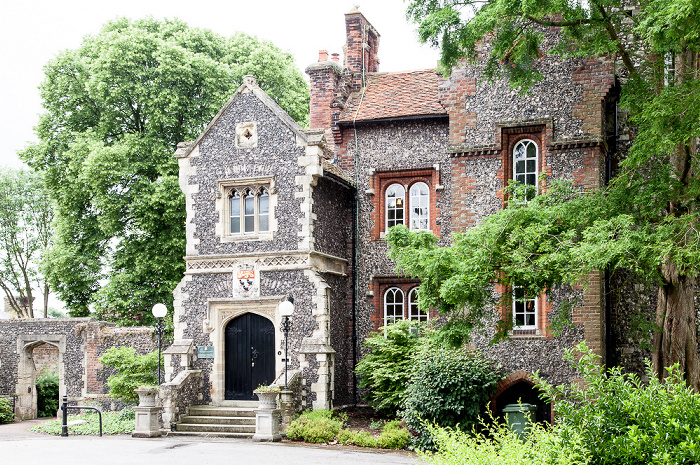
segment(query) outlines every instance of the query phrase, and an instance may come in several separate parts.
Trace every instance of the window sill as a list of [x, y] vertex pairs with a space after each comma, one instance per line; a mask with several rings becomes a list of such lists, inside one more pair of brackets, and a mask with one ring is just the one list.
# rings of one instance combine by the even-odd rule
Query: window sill
[[525, 340], [530, 339], [543, 339], [546, 337], [540, 329], [534, 328], [522, 328], [520, 329], [516, 328], [508, 332], [511, 339]]
[[221, 242], [227, 243], [234, 242], [262, 241], [273, 240], [273, 234], [246, 234], [244, 235], [228, 235], [221, 238]]

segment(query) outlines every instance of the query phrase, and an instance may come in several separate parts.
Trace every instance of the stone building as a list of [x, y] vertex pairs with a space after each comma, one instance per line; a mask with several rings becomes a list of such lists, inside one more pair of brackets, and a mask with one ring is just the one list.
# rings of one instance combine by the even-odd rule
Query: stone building
[[[526, 97], [502, 81], [490, 83], [481, 80], [482, 66], [463, 66], [446, 79], [434, 70], [383, 73], [379, 71], [379, 33], [358, 10], [345, 14], [346, 40], [342, 65], [337, 54], [319, 53], [319, 61], [307, 67], [311, 88], [310, 130], [302, 129], [248, 77], [197, 140], [177, 146], [181, 185], [187, 203], [187, 272], [175, 292], [175, 345], [165, 352], [168, 379], [184, 379], [188, 372], [202, 373], [201, 403], [220, 405], [239, 399], [251, 399], [255, 386], [274, 382], [284, 371], [284, 343], [278, 304], [291, 295], [295, 305], [288, 360], [304, 408], [329, 408], [360, 403], [353, 373], [361, 342], [375, 329], [399, 319], [427, 320], [438, 315], [416, 305], [416, 281], [396, 274], [383, 236], [395, 223], [433, 232], [442, 244], [449, 244], [453, 233], [464, 230], [503, 207], [503, 189], [512, 178], [534, 186], [540, 174], [572, 180], [585, 189], [596, 189], [605, 184], [614, 150], [616, 87], [611, 65], [597, 60], [543, 58], [537, 65], [544, 78]], [[549, 419], [549, 409], [538, 401], [527, 376], [536, 370], [555, 383], [573, 380], [575, 375], [562, 360], [563, 350], [584, 339], [598, 354], [605, 354], [608, 318], [601, 295], [602, 277], [593, 273], [586, 289], [560, 289], [552, 298], [516, 299], [513, 308], [499, 313], [515, 318], [510, 341], [488, 347], [488, 337], [475, 336], [473, 343], [508, 372], [492, 402], [496, 410], [518, 398], [539, 403], [538, 418]], [[578, 295], [580, 304], [573, 312], [575, 327], [554, 338], [548, 324], [564, 295]], [[557, 31], [547, 29], [542, 31], [552, 40]]]

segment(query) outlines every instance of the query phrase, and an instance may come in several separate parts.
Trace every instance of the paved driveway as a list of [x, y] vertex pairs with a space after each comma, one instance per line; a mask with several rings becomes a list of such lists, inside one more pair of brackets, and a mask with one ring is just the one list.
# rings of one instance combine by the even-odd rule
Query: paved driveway
[[168, 438], [138, 439], [125, 436], [86, 437], [72, 436], [65, 438], [37, 434], [26, 431], [34, 422], [23, 422], [18, 424], [0, 425], [0, 463], [88, 464], [93, 465], [161, 464], [176, 465], [191, 465], [224, 464], [247, 465], [261, 464], [268, 465], [364, 465], [423, 464], [422, 460], [406, 452], [381, 452], [335, 446], [311, 446], [294, 443], [258, 443], [247, 440], [234, 439]]

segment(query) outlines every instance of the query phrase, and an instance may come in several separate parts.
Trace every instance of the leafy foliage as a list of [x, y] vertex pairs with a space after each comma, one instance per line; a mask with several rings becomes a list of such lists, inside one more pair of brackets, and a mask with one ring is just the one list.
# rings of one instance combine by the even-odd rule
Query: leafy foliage
[[287, 437], [292, 440], [313, 443], [327, 443], [333, 441], [343, 427], [346, 419], [342, 414], [337, 414], [328, 410], [319, 409], [317, 410], [304, 412], [297, 418], [292, 421], [287, 430]]
[[[649, 382], [643, 382], [636, 375], [622, 373], [620, 368], [615, 368], [606, 373], [597, 356], [582, 343], [576, 349], [582, 356], [577, 359], [572, 351], [568, 352], [567, 357], [583, 375], [585, 389], [578, 383], [554, 387], [539, 379], [539, 387], [553, 403], [559, 424], [568, 431], [574, 430], [579, 432], [583, 447], [591, 453], [591, 464], [623, 463], [628, 464], [675, 464], [700, 462], [700, 396], [685, 384], [678, 366], [667, 368], [669, 375], [663, 382], [659, 381], [648, 366]], [[572, 448], [571, 437], [562, 436], [565, 444]]]
[[[116, 412], [102, 412], [103, 428], [103, 434], [113, 435], [116, 434], [129, 434], [133, 432], [135, 426], [133, 409], [127, 408]], [[99, 416], [95, 413], [83, 413], [76, 415], [68, 415], [68, 422], [83, 420], [84, 423], [69, 425], [68, 430], [69, 435], [99, 435]], [[62, 426], [62, 418], [52, 419], [35, 425], [30, 428], [31, 431], [53, 435], [60, 435]]]
[[108, 396], [121, 400], [126, 403], [137, 403], [139, 397], [133, 390], [142, 385], [157, 385], [158, 356], [157, 352], [140, 355], [136, 353], [134, 347], [111, 347], [98, 359], [104, 366], [116, 368], [117, 372], [108, 378], [107, 383], [110, 389]]
[[356, 373], [360, 376], [359, 387], [369, 389], [363, 398], [377, 410], [383, 410], [393, 415], [400, 409], [404, 392], [409, 380], [412, 363], [412, 357], [419, 343], [418, 335], [420, 331], [415, 323], [404, 320], [383, 328], [381, 332], [372, 334], [365, 340], [364, 346], [372, 351], [363, 357], [356, 367]]
[[450, 349], [427, 339], [420, 351], [413, 359], [414, 366], [405, 394], [404, 409], [401, 413], [410, 430], [417, 434], [413, 439], [413, 445], [423, 449], [430, 449], [433, 443], [430, 433], [426, 426], [426, 422], [435, 423], [443, 427], [454, 427], [466, 431], [476, 424], [490, 396], [495, 389], [500, 376], [496, 373], [490, 363], [476, 353], [461, 349]]
[[377, 447], [387, 449], [404, 449], [409, 444], [411, 436], [409, 431], [405, 427], [401, 425], [400, 421], [395, 420], [386, 423], [383, 427], [380, 435], [377, 439]]
[[47, 187], [56, 206], [55, 243], [47, 255], [46, 276], [73, 316], [85, 316], [92, 307], [99, 318], [125, 325], [152, 324], [151, 307], [156, 303], [172, 304], [172, 291], [184, 273], [185, 231], [185, 201], [178, 185], [178, 164], [172, 155], [178, 142], [194, 139], [241, 83], [244, 75], [255, 74], [258, 84], [294, 118], [303, 123], [308, 115], [308, 87], [289, 54], [268, 43], [239, 33], [227, 39], [204, 29], [190, 28], [180, 21], [146, 19], [133, 21], [123, 18], [108, 22], [97, 36], [86, 36], [80, 49], [65, 51], [46, 65], [41, 94], [46, 112], [40, 118], [37, 131], [40, 142], [25, 149], [21, 156], [30, 166], [45, 173]]
[[0, 396], [0, 424], [6, 423], [10, 423], [14, 421], [14, 413], [11, 406], [10, 401], [6, 398]]
[[[655, 0], [648, 2], [605, 0], [582, 2], [498, 0], [410, 0], [406, 16], [418, 24], [421, 39], [442, 49], [441, 59], [445, 72], [458, 65], [463, 57], [482, 71], [482, 77], [492, 81], [506, 77], [511, 85], [527, 92], [538, 84], [549, 55], [560, 59], [575, 58], [612, 59], [621, 89], [621, 106], [637, 129], [634, 142], [611, 183], [597, 195], [572, 196], [573, 209], [560, 202], [556, 208], [560, 213], [570, 209], [571, 217], [557, 216], [550, 221], [528, 220], [525, 231], [510, 227], [509, 219], [528, 219], [527, 209], [556, 214], [539, 203], [498, 215], [492, 231], [500, 234], [497, 251], [485, 250], [496, 261], [488, 262], [467, 246], [479, 244], [476, 237], [466, 239], [459, 251], [431, 252], [435, 259], [415, 271], [423, 279], [434, 274], [433, 284], [421, 290], [421, 299], [438, 301], [438, 308], [456, 307], [457, 301], [487, 300], [488, 286], [476, 291], [488, 274], [499, 273], [498, 281], [518, 282], [524, 277], [529, 290], [551, 289], [564, 281], [569, 283], [589, 270], [625, 266], [659, 288], [653, 362], [657, 377], [667, 374], [663, 367], [679, 363], [690, 385], [700, 390], [700, 360], [693, 348], [697, 345], [693, 291], [700, 266], [699, 200], [700, 186], [697, 139], [700, 134], [700, 82], [697, 57], [700, 47], [699, 4], [694, 0]], [[409, 248], [401, 254], [407, 261], [405, 269], [414, 275], [408, 249], [434, 247], [424, 239], [393, 244]], [[479, 314], [453, 319], [468, 331]], [[454, 288], [437, 292], [438, 281]], [[539, 186], [548, 190], [551, 186], [543, 180]], [[461, 277], [464, 268], [475, 275]], [[568, 256], [576, 259], [568, 263], [564, 259]], [[453, 301], [441, 301], [452, 294]], [[519, 262], [523, 270], [512, 267]], [[457, 261], [449, 265], [447, 257]]]
[[58, 373], [46, 372], [41, 374], [36, 378], [37, 400], [37, 412], [38, 417], [50, 417], [55, 416], [59, 406], [59, 378]]
[[430, 424], [426, 427], [434, 440], [437, 452], [433, 454], [423, 452], [419, 454], [431, 465], [516, 465], [527, 464], [550, 465], [583, 465], [589, 463], [589, 455], [578, 432], [557, 426], [553, 429], [537, 424], [532, 425], [525, 437], [521, 438], [503, 423], [492, 422], [488, 424], [482, 424], [484, 430], [488, 430], [488, 434], [476, 432], [465, 432], [458, 429], [442, 428]]
[[39, 270], [42, 259], [42, 255], [50, 243], [53, 212], [47, 192], [40, 174], [22, 170], [2, 169], [0, 173], [0, 237], [0, 287], [9, 301], [11, 308], [22, 318], [34, 318], [35, 288], [44, 294], [44, 315], [46, 317], [49, 287]]

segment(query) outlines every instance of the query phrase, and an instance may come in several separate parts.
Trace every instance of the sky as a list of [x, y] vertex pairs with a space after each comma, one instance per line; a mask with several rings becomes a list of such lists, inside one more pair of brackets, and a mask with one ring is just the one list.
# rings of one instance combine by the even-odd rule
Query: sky
[[380, 71], [398, 71], [436, 67], [439, 52], [418, 44], [415, 26], [405, 21], [405, 0], [373, 0], [365, 3], [340, 0], [271, 0], [212, 2], [200, 2], [173, 0], [121, 0], [117, 2], [104, 2], [92, 0], [25, 0], [3, 3], [0, 10], [4, 19], [0, 34], [0, 56], [5, 65], [0, 77], [0, 136], [3, 143], [0, 152], [0, 167], [19, 167], [24, 166], [15, 153], [36, 139], [33, 129], [42, 110], [38, 87], [43, 78], [43, 66], [63, 50], [79, 48], [84, 36], [98, 33], [102, 25], [112, 19], [123, 16], [134, 19], [150, 16], [158, 19], [179, 18], [191, 26], [210, 29], [224, 36], [242, 32], [268, 40], [280, 48], [292, 53], [301, 72], [310, 64], [318, 60], [318, 51], [323, 49], [331, 53], [341, 53], [345, 38], [344, 14], [356, 6], [381, 34], [379, 50]]

